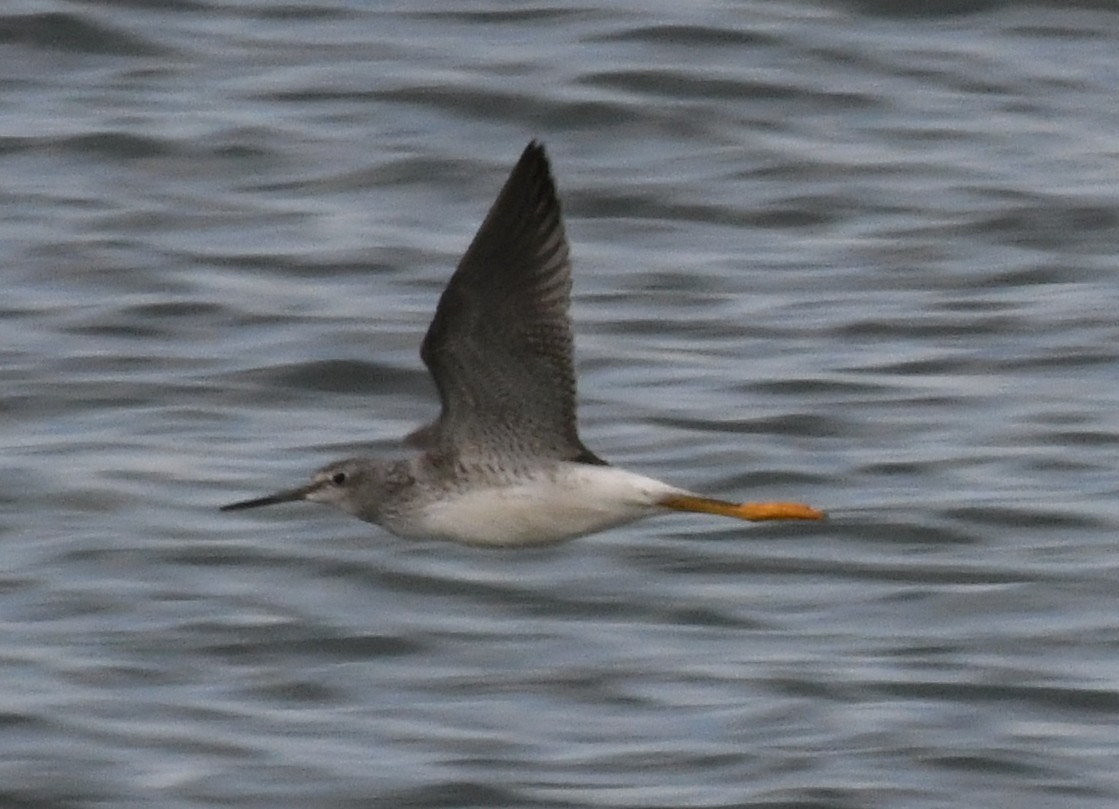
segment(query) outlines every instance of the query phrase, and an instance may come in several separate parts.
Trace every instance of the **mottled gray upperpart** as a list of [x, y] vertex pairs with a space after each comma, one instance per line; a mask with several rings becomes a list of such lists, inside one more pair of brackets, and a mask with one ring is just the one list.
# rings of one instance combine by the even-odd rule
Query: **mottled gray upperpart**
[[800, 504], [736, 504], [700, 497], [680, 488], [608, 465], [584, 446], [578, 435], [570, 316], [571, 270], [561, 211], [544, 147], [534, 140], [527, 146], [444, 290], [421, 348], [421, 357], [433, 376], [443, 406], [438, 419], [405, 439], [423, 451], [403, 460], [345, 459], [323, 467], [302, 487], [223, 506], [225, 512], [300, 500], [328, 503], [401, 536], [439, 537], [476, 545], [521, 546], [554, 542], [635, 520], [664, 509], [705, 512], [746, 519], [819, 519], [823, 514]]

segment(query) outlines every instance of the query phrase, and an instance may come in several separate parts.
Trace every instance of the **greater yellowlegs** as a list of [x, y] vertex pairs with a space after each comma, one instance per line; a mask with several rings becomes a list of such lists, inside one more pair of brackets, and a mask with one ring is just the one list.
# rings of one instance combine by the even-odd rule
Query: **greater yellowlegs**
[[321, 468], [305, 486], [221, 507], [230, 511], [301, 500], [331, 504], [400, 536], [442, 538], [475, 545], [524, 546], [551, 543], [599, 531], [667, 510], [702, 512], [747, 520], [822, 519], [823, 513], [803, 504], [778, 502], [738, 504], [710, 498], [609, 465], [584, 446], [577, 431], [571, 321], [568, 315], [572, 273], [561, 211], [544, 147], [535, 140], [527, 146], [443, 292], [420, 354], [433, 377], [443, 405], [439, 419], [406, 437], [421, 453], [400, 460], [345, 459]]

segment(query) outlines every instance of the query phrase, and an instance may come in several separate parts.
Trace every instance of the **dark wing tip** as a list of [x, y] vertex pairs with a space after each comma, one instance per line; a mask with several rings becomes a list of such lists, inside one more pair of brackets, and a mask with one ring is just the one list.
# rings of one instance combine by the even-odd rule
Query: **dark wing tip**
[[544, 143], [539, 139], [533, 138], [525, 148], [522, 154], [522, 160], [527, 155], [533, 155], [546, 162], [548, 160]]
[[533, 139], [528, 143], [510, 174], [510, 179], [518, 177], [528, 177], [545, 178], [545, 184], [554, 188], [554, 182], [552, 178], [550, 162], [545, 146], [541, 140]]
[[434, 319], [421, 345], [421, 358], [434, 373], [436, 347], [445, 339], [451, 320], [462, 306], [468, 285], [485, 290], [485, 284], [517, 283], [520, 279], [510, 272], [503, 255], [527, 246], [530, 253], [540, 230], [560, 232], [562, 245], [566, 251], [566, 237], [562, 235], [562, 216], [549, 160], [543, 142], [534, 138], [525, 147], [461, 260], [455, 272], [441, 296]]

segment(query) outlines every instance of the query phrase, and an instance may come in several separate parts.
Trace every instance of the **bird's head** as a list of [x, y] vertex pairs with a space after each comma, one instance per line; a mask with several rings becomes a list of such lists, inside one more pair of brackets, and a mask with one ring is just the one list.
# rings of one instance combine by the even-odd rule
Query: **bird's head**
[[337, 507], [362, 519], [375, 522], [380, 504], [388, 487], [389, 465], [364, 458], [350, 458], [331, 463], [315, 472], [309, 483], [296, 488], [280, 491], [267, 496], [233, 503], [221, 507], [221, 511], [235, 511], [301, 500], [327, 504]]

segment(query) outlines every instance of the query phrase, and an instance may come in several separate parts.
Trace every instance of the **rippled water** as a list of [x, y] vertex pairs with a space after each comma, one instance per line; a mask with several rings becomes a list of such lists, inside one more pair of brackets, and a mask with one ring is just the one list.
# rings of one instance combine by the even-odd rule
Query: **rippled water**
[[[8, 3], [0, 13], [0, 260], [0, 419], [6, 444], [0, 474], [0, 804], [13, 806], [1114, 807], [1119, 796], [1119, 606], [1115, 456], [1119, 441], [1119, 135], [1119, 14], [1098, 3], [503, 3], [363, 4], [339, 0], [41, 3]], [[756, 526], [686, 517], [656, 519], [544, 551], [496, 552], [401, 540], [323, 508], [293, 506], [243, 515], [218, 514], [217, 504], [297, 482], [320, 463], [358, 448], [382, 451], [437, 409], [416, 350], [442, 286], [520, 150], [532, 136], [549, 143], [573, 242], [584, 440], [608, 460], [720, 496], [806, 500], [832, 512], [829, 524]]]

